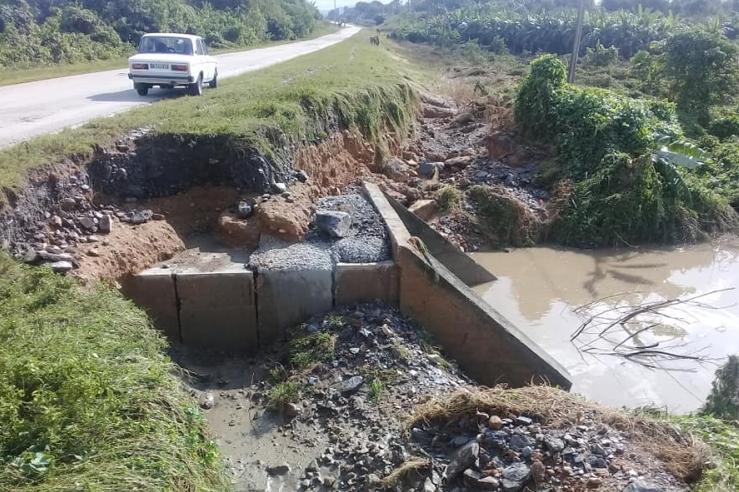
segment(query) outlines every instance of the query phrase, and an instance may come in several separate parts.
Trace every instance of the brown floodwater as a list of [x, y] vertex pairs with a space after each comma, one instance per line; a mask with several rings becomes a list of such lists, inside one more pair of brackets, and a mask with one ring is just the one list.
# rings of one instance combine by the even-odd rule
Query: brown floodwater
[[[622, 250], [577, 250], [547, 247], [524, 248], [506, 252], [473, 253], [474, 259], [497, 276], [498, 280], [475, 289], [491, 306], [509, 319], [567, 368], [574, 380], [573, 391], [608, 405], [633, 407], [647, 405], [665, 407], [674, 412], [689, 412], [701, 406], [709, 392], [717, 365], [730, 354], [739, 354], [739, 238], [730, 238], [715, 242], [672, 248], [645, 248]], [[571, 343], [570, 337], [586, 319], [595, 314], [611, 319], [615, 308], [627, 312], [625, 306], [676, 298], [685, 299], [722, 289], [728, 289], [696, 299], [695, 303], [675, 305], [666, 309], [663, 317], [645, 317], [641, 326], [655, 325], [618, 348], [646, 346], [681, 355], [698, 356], [702, 360], [641, 359], [653, 369], [625, 357], [610, 355], [617, 344], [628, 336], [617, 327], [608, 331], [607, 339], [598, 337], [601, 325]], [[578, 307], [590, 304], [587, 308], [576, 312]], [[632, 324], [630, 333], [639, 332]]]

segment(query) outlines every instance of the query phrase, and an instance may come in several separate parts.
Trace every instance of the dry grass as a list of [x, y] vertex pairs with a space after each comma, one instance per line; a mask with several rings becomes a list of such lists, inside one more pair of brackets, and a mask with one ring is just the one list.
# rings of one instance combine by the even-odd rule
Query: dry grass
[[430, 460], [416, 458], [412, 458], [401, 465], [397, 468], [389, 475], [382, 480], [383, 486], [388, 489], [393, 489], [399, 486], [401, 486], [408, 481], [414, 481], [425, 474], [430, 469], [432, 464]]
[[444, 423], [475, 415], [478, 411], [500, 415], [526, 415], [536, 418], [548, 426], [557, 428], [580, 423], [586, 415], [590, 420], [611, 426], [625, 433], [630, 439], [634, 449], [650, 455], [662, 461], [669, 472], [688, 483], [696, 482], [700, 477], [709, 459], [709, 450], [705, 445], [680, 432], [676, 426], [665, 420], [638, 413], [604, 407], [578, 396], [547, 386], [532, 386], [516, 389], [509, 389], [503, 386], [486, 389], [462, 389], [447, 397], [434, 399], [420, 406], [411, 419], [409, 426], [416, 426], [424, 422], [435, 424]]

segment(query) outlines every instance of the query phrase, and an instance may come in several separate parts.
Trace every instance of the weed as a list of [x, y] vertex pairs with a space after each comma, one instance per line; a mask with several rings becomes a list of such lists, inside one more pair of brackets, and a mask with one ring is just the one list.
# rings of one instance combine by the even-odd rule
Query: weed
[[287, 381], [278, 384], [271, 388], [267, 395], [267, 406], [272, 410], [278, 412], [282, 412], [289, 403], [296, 403], [300, 400], [302, 388], [302, 385], [293, 381]]
[[711, 416], [687, 415], [689, 416], [676, 416], [671, 418], [682, 430], [696, 436], [710, 447], [713, 453], [713, 467], [705, 471], [695, 490], [699, 492], [726, 492], [739, 490], [739, 441], [739, 428], [736, 423], [721, 420]]
[[331, 313], [324, 319], [323, 325], [330, 330], [335, 331], [340, 330], [346, 323], [346, 318], [343, 316], [336, 313]]
[[336, 335], [321, 331], [292, 339], [288, 345], [288, 355], [291, 366], [295, 369], [301, 370], [322, 362], [327, 362], [333, 359], [335, 353]]
[[459, 209], [462, 201], [463, 195], [461, 191], [452, 185], [446, 185], [436, 192], [435, 199], [440, 211], [443, 213], [449, 213]]
[[377, 378], [370, 379], [369, 388], [369, 398], [372, 402], [377, 403], [380, 399], [385, 390], [385, 385], [381, 379]]
[[469, 192], [470, 199], [477, 205], [477, 219], [482, 230], [493, 244], [500, 245], [529, 246], [535, 244], [541, 234], [542, 222], [522, 203], [506, 189], [500, 186], [488, 186], [478, 185], [471, 188]]

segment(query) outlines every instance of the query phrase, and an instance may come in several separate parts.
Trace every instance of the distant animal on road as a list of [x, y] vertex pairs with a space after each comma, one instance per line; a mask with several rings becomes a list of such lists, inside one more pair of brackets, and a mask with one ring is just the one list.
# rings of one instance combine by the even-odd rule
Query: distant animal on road
[[380, 40], [378, 35], [376, 35], [370, 37], [370, 42], [372, 45], [379, 46], [380, 44]]

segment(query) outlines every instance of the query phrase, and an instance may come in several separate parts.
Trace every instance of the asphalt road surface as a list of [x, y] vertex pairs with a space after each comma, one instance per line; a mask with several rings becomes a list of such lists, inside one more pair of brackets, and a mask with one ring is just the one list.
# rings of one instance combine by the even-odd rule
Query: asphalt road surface
[[[114, 114], [136, 106], [153, 102], [162, 98], [184, 93], [184, 89], [166, 90], [154, 89], [145, 97], [141, 97], [133, 89], [132, 83], [127, 77], [127, 68], [58, 78], [0, 87], [0, 147], [5, 147], [38, 135], [55, 132], [67, 127], [79, 125], [94, 118]], [[225, 54], [217, 56], [220, 79], [257, 70], [301, 56], [333, 45], [355, 34], [360, 28], [350, 26], [331, 34], [314, 39], [275, 46]]]

